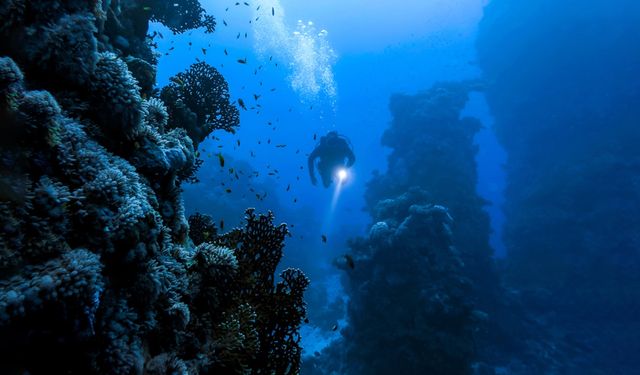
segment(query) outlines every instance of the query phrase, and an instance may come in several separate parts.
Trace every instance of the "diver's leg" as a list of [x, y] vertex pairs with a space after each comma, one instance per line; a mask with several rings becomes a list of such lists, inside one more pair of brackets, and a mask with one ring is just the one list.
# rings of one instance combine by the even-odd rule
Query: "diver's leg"
[[318, 171], [321, 177], [323, 182], [323, 186], [326, 188], [330, 186], [332, 182], [332, 169], [325, 164], [327, 163], [325, 163], [320, 162], [318, 166]]

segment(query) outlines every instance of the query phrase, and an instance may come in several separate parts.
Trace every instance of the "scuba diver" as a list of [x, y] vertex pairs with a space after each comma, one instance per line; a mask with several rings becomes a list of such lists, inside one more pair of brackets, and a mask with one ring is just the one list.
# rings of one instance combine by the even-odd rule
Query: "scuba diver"
[[355, 156], [349, 141], [345, 137], [341, 136], [335, 131], [329, 131], [326, 135], [321, 137], [320, 141], [308, 158], [308, 167], [312, 184], [317, 186], [317, 180], [315, 174], [316, 159], [319, 159], [317, 166], [320, 175], [325, 188], [330, 186], [335, 175], [339, 175], [340, 180], [346, 178], [346, 171], [342, 168], [349, 168], [355, 163]]

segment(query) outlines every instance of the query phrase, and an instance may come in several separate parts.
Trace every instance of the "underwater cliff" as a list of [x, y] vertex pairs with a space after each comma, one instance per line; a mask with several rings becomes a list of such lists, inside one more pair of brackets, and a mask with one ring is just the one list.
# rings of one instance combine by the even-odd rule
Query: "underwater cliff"
[[636, 1], [590, 1], [579, 5], [571, 1], [518, 2], [495, 0], [486, 7], [477, 42], [478, 60], [486, 78], [486, 96], [495, 120], [495, 132], [509, 155], [505, 168], [507, 172], [505, 241], [508, 251], [504, 277], [538, 321], [550, 329], [567, 355], [565, 374], [636, 374], [640, 364], [637, 353], [640, 349], [638, 312], [640, 299], [639, 215], [640, 196], [638, 188], [640, 99], [638, 84], [640, 53], [640, 4]]
[[226, 81], [214, 67], [202, 62], [175, 76], [170, 84], [159, 90], [155, 84], [157, 57], [152, 48], [154, 41], [147, 33], [150, 20], [160, 22], [177, 34], [199, 27], [213, 33], [217, 22], [195, 1], [35, 1], [11, 0], [0, 3], [0, 107], [2, 188], [0, 202], [0, 372], [4, 374], [188, 374], [297, 374], [300, 366], [299, 327], [306, 314], [302, 295], [309, 282], [299, 269], [286, 269], [277, 280], [274, 274], [283, 253], [286, 225], [273, 225], [274, 216], [247, 210], [244, 226], [222, 233], [206, 215], [185, 218], [180, 185], [193, 178], [201, 162], [196, 151], [199, 143], [213, 131], [233, 132], [239, 123], [238, 110], [230, 103]]

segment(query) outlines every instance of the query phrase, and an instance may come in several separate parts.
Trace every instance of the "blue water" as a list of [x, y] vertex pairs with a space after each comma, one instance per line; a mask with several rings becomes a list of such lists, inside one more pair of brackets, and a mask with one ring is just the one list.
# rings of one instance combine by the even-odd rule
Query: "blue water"
[[[417, 94], [425, 91], [436, 82], [487, 79], [478, 65], [476, 45], [479, 25], [488, 2], [480, 0], [349, 1], [304, 2], [292, 0], [262, 0], [247, 6], [230, 1], [203, 2], [203, 6], [218, 18], [218, 29], [212, 36], [197, 30], [177, 37], [159, 25], [152, 25], [165, 36], [158, 40], [160, 57], [158, 80], [160, 87], [168, 82], [168, 78], [200, 59], [218, 68], [228, 81], [232, 100], [243, 99], [250, 107], [258, 103], [261, 107], [241, 112], [241, 125], [236, 134], [216, 134], [201, 145], [205, 162], [200, 172], [201, 183], [183, 187], [187, 213], [207, 212], [230, 227], [240, 223], [242, 208], [251, 206], [276, 211], [277, 219], [293, 225], [282, 265], [303, 268], [313, 281], [310, 294], [326, 294], [325, 303], [346, 300], [341, 281], [343, 274], [331, 264], [337, 255], [349, 252], [346, 240], [367, 234], [372, 218], [365, 210], [364, 193], [374, 171], [385, 173], [390, 150], [382, 146], [380, 139], [392, 120], [388, 101], [392, 94]], [[491, 218], [491, 254], [499, 261], [509, 258], [509, 249], [503, 238], [506, 174], [504, 166], [509, 158], [494, 133], [495, 118], [484, 92], [472, 92], [462, 115], [477, 118], [484, 128], [473, 139], [479, 150], [476, 156], [478, 179], [476, 192], [488, 202], [484, 208]], [[350, 138], [358, 160], [334, 203], [335, 187], [327, 189], [310, 185], [305, 159], [316, 143], [315, 139], [334, 129]], [[305, 356], [318, 351], [341, 335], [327, 329], [327, 321], [302, 328]], [[230, 165], [260, 171], [260, 176], [250, 181], [236, 181], [218, 166], [217, 152], [224, 154]], [[264, 200], [258, 200], [246, 191], [250, 187], [268, 194]], [[516, 69], [526, 62], [517, 59], [504, 69]], [[348, 324], [339, 313], [332, 318], [341, 325]], [[246, 58], [247, 64], [239, 64], [236, 60]], [[517, 26], [510, 36], [520, 35]], [[328, 238], [327, 244], [320, 241], [323, 234]], [[576, 18], [589, 18], [577, 11]], [[323, 308], [310, 303], [311, 310]], [[581, 65], [579, 56], [572, 64]], [[234, 190], [225, 194], [226, 186]]]
[[[469, 1], [408, 2], [399, 7], [393, 2], [377, 2], [373, 5], [360, 1], [343, 4], [339, 2], [303, 5], [294, 1], [257, 1], [249, 7], [230, 1], [203, 3], [206, 9], [217, 16], [219, 24], [215, 34], [210, 35], [198, 30], [175, 36], [158, 24], [151, 29], [162, 32], [164, 39], [158, 39], [160, 58], [158, 73], [158, 86], [166, 85], [169, 77], [185, 69], [198, 59], [217, 67], [228, 81], [232, 100], [240, 98], [253, 104], [252, 94], [259, 94], [260, 111], [241, 111], [241, 126], [235, 136], [219, 133], [220, 141], [207, 141], [201, 146], [207, 150], [218, 150], [217, 145], [224, 145], [222, 152], [236, 159], [246, 160], [258, 171], [270, 165], [279, 170], [279, 179], [270, 181], [277, 196], [269, 197], [289, 211], [292, 218], [306, 217], [302, 222], [291, 221], [301, 231], [320, 239], [320, 233], [326, 233], [335, 246], [341, 246], [346, 239], [363, 233], [370, 221], [369, 215], [362, 210], [365, 184], [374, 170], [385, 171], [387, 150], [380, 145], [380, 138], [391, 118], [388, 108], [389, 96], [394, 93], [418, 93], [437, 81], [475, 78], [481, 75], [474, 63], [475, 30], [481, 16], [483, 1]], [[306, 155], [314, 148], [313, 134], [320, 136], [334, 129], [346, 135], [353, 144], [358, 159], [347, 187], [343, 190], [335, 211], [330, 213], [332, 191], [311, 186], [306, 169]], [[274, 49], [260, 52], [257, 39], [271, 37], [270, 30], [283, 27], [290, 39], [299, 28], [299, 19], [306, 27], [310, 21], [314, 30], [307, 36], [316, 47], [306, 49], [292, 41], [273, 40]], [[308, 82], [296, 91], [291, 75], [312, 70], [309, 75], [321, 85], [320, 73], [325, 69], [332, 72], [335, 94], [328, 93], [323, 86], [316, 95]], [[306, 244], [302, 254], [287, 252], [284, 256], [296, 259], [313, 258], [308, 267], [323, 267], [321, 263], [334, 255], [319, 243]], [[493, 182], [495, 172], [487, 172], [479, 185], [479, 191], [485, 192], [488, 199], [499, 199], [500, 181]], [[205, 158], [202, 175], [217, 172], [217, 158]], [[480, 162], [491, 170], [500, 160], [492, 158], [493, 151], [486, 151]], [[272, 29], [264, 29], [272, 6], [283, 20], [268, 24]], [[322, 52], [322, 42], [334, 52], [325, 63], [316, 60]], [[211, 191], [215, 183], [202, 177], [203, 184], [184, 188]], [[239, 223], [241, 215], [237, 213], [221, 217], [229, 224]], [[198, 202], [186, 200], [187, 212], [202, 210]], [[248, 64], [237, 64], [236, 59], [247, 58]], [[297, 54], [301, 59], [293, 62], [286, 59]], [[267, 14], [254, 12], [258, 4]], [[487, 139], [485, 147], [495, 147], [494, 143]], [[242, 140], [240, 147], [231, 147], [238, 139]], [[323, 30], [327, 31], [326, 37], [317, 36]], [[486, 113], [478, 111], [477, 116], [488, 117]], [[276, 144], [287, 144], [285, 148], [275, 148]], [[262, 20], [254, 21], [257, 14], [262, 14]], [[289, 183], [292, 190], [284, 192]], [[408, 8], [412, 17], [406, 17]]]

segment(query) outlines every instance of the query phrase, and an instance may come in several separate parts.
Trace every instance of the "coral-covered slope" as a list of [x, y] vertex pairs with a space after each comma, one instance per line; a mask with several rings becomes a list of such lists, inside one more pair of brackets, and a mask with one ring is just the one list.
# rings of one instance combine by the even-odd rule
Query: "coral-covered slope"
[[[298, 374], [300, 354], [298, 329], [306, 310], [301, 296], [309, 281], [299, 270], [286, 270], [277, 284], [273, 273], [282, 256], [286, 226], [273, 226], [273, 216], [247, 212], [246, 226], [221, 235], [201, 231], [208, 229], [206, 218], [192, 219], [192, 242], [180, 195], [180, 183], [192, 177], [198, 165], [194, 146], [214, 130], [232, 131], [238, 124], [237, 109], [230, 105], [226, 82], [212, 66], [199, 64], [182, 75], [196, 74], [194, 82], [161, 99], [155, 96], [155, 57], [146, 33], [149, 19], [161, 20], [176, 32], [202, 26], [213, 32], [214, 18], [205, 14], [197, 1], [174, 1], [176, 7], [161, 7], [164, 2], [112, 1], [32, 1], [12, 0], [0, 3], [0, 202], [0, 373], [140, 374], [207, 373], [242, 374]], [[188, 101], [188, 96], [197, 93], [208, 98], [203, 102]]]

